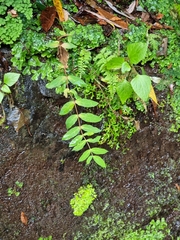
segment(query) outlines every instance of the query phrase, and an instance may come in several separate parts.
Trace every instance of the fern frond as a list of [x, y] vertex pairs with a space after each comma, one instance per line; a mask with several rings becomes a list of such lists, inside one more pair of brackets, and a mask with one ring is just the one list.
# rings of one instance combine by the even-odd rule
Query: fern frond
[[77, 73], [80, 78], [85, 74], [91, 60], [91, 52], [87, 50], [83, 49], [80, 52], [78, 60], [78, 71]]

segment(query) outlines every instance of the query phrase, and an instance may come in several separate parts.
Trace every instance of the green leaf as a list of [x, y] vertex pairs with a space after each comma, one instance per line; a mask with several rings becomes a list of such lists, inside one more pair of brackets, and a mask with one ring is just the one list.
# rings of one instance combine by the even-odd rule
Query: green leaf
[[78, 118], [78, 115], [74, 114], [70, 116], [69, 116], [66, 121], [66, 128], [68, 129], [72, 127], [76, 122]]
[[108, 70], [113, 70], [120, 69], [124, 61], [124, 58], [120, 57], [114, 57], [110, 59], [105, 65], [105, 66], [107, 69]]
[[87, 139], [87, 142], [94, 143], [99, 142], [101, 137], [102, 136], [98, 136], [94, 138], [91, 138]]
[[132, 79], [131, 84], [132, 87], [134, 91], [143, 101], [147, 101], [148, 100], [151, 87], [151, 78], [149, 76], [145, 75], [137, 75], [136, 77]]
[[73, 75], [69, 75], [68, 78], [69, 81], [74, 85], [81, 87], [85, 87], [87, 85], [82, 79], [78, 77]]
[[0, 104], [1, 104], [4, 97], [4, 93], [0, 91]]
[[128, 62], [123, 62], [121, 69], [122, 73], [123, 74], [130, 71], [131, 69], [131, 67]]
[[85, 124], [80, 127], [84, 130], [84, 131], [93, 133], [97, 133], [101, 131], [99, 128], [91, 126], [92, 125]]
[[50, 48], [57, 48], [59, 45], [59, 41], [52, 41], [48, 43], [47, 44], [46, 46]]
[[65, 115], [70, 112], [73, 108], [75, 104], [75, 102], [74, 101], [70, 101], [70, 102], [65, 103], [61, 109], [59, 114], [61, 115]]
[[76, 45], [75, 45], [71, 43], [62, 43], [61, 46], [66, 49], [69, 49], [76, 48]]
[[88, 141], [84, 140], [80, 142], [71, 150], [76, 151], [80, 151], [82, 148], [83, 150], [83, 148], [87, 142]]
[[132, 43], [127, 46], [127, 53], [130, 60], [130, 63], [135, 64], [137, 64], [145, 58], [148, 46], [148, 44], [146, 43], [140, 42], [136, 42], [138, 43]]
[[5, 93], [11, 93], [11, 91], [9, 87], [5, 84], [1, 87], [1, 91], [3, 91]]
[[66, 83], [67, 79], [67, 77], [62, 75], [63, 76], [60, 76], [55, 79], [49, 83], [46, 84], [46, 88], [51, 89], [58, 87]]
[[79, 159], [79, 162], [85, 161], [89, 156], [91, 153], [91, 149], [86, 150], [84, 153], [83, 153]]
[[94, 115], [96, 114], [88, 113], [82, 113], [80, 114], [79, 115], [79, 116], [83, 121], [95, 123], [100, 122], [102, 120], [101, 117]]
[[104, 154], [108, 152], [106, 149], [102, 148], [94, 147], [95, 148], [91, 148], [91, 152], [95, 154]]
[[82, 141], [83, 137], [83, 135], [79, 135], [77, 136], [71, 140], [70, 144], [69, 142], [69, 147], [73, 147], [77, 145], [78, 143]]
[[20, 74], [19, 73], [15, 73], [9, 72], [10, 73], [5, 73], [4, 76], [4, 83], [8, 85], [10, 87], [14, 85], [18, 80], [20, 76]]
[[89, 165], [93, 157], [94, 156], [89, 156], [86, 161], [86, 164]]
[[89, 108], [90, 107], [94, 107], [98, 105], [98, 102], [92, 100], [80, 98], [79, 98], [76, 100], [75, 101], [78, 106], [86, 107]]
[[117, 93], [123, 105], [125, 103], [127, 99], [129, 99], [132, 95], [133, 90], [131, 85], [125, 78], [123, 81], [118, 83], [117, 87], [116, 91], [117, 89]]
[[42, 64], [37, 56], [33, 56], [28, 60], [28, 64], [26, 65], [36, 67], [38, 66], [42, 66]]
[[74, 127], [67, 132], [62, 138], [62, 140], [68, 140], [76, 136], [80, 131], [80, 127], [79, 126], [75, 126], [77, 127]]
[[104, 160], [99, 156], [93, 156], [93, 160], [100, 166], [103, 168], [106, 168], [106, 164]]

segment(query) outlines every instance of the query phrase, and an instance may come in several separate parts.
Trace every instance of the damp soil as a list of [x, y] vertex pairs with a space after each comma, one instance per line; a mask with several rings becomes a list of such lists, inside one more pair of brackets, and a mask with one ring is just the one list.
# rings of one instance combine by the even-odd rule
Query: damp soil
[[[77, 231], [83, 231], [83, 225], [85, 218], [97, 213], [103, 215], [108, 214], [110, 208], [105, 209], [104, 205], [112, 206], [115, 212], [123, 212], [127, 217], [127, 222], [138, 223], [142, 226], [148, 224], [150, 220], [164, 217], [171, 228], [171, 233], [175, 238], [180, 235], [180, 209], [178, 203], [180, 199], [179, 193], [177, 188], [180, 184], [180, 152], [178, 136], [169, 132], [169, 107], [157, 111], [158, 117], [154, 116], [152, 112], [139, 116], [140, 128], [126, 144], [122, 149], [109, 151], [105, 158], [108, 168], [104, 170], [94, 165], [87, 167], [82, 163], [78, 163], [78, 155], [70, 150], [67, 143], [61, 140], [63, 135], [66, 131], [65, 126], [65, 118], [57, 114], [65, 99], [53, 97], [48, 93], [44, 93], [41, 86], [27, 78], [20, 80], [24, 82], [24, 89], [20, 89], [20, 85], [15, 88], [14, 105], [19, 109], [29, 109], [29, 122], [16, 131], [12, 121], [6, 122], [0, 129], [0, 240], [7, 240], [20, 239], [33, 240], [43, 237], [53, 236], [53, 240], [73, 239]], [[81, 185], [89, 182], [93, 183], [99, 195], [94, 204], [94, 209], [90, 208], [80, 217], [75, 217], [69, 203], [74, 194]], [[9, 103], [7, 99], [4, 104], [7, 116], [12, 120], [12, 112], [9, 108]], [[21, 211], [25, 213], [28, 219], [27, 225], [23, 224], [20, 219]], [[20, 192], [19, 196], [12, 195], [8, 196], [8, 187]], [[17, 188], [15, 181], [23, 182], [23, 188]], [[82, 239], [88, 239], [87, 231]], [[166, 96], [160, 96], [160, 102]]]

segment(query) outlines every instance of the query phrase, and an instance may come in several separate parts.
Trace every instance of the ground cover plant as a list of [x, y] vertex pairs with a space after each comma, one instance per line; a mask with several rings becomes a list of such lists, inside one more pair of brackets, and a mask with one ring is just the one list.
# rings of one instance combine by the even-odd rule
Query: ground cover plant
[[[178, 134], [180, 128], [179, 91], [179, 47], [179, 11], [180, 1], [173, 4], [167, 0], [165, 9], [163, 0], [157, 6], [155, 2], [140, 1], [137, 7], [137, 1], [133, 1], [134, 7], [126, 6], [132, 9], [124, 16], [131, 20], [128, 24], [123, 19], [121, 23], [117, 22], [106, 14], [102, 16], [102, 8], [93, 1], [78, 4], [72, 1], [65, 2], [63, 8], [75, 15], [65, 20], [65, 16], [60, 1], [29, 1], [26, 10], [21, 6], [10, 1], [5, 4], [2, 16], [6, 14], [6, 10], [12, 8], [19, 12], [14, 21], [19, 21], [20, 28], [15, 36], [10, 41], [8, 36], [1, 40], [2, 44], [10, 44], [13, 56], [11, 60], [13, 68], [25, 75], [31, 75], [33, 81], [46, 80], [46, 89], [54, 89], [57, 95], [63, 96], [66, 100], [59, 110], [59, 116], [67, 116], [65, 123], [67, 130], [62, 137], [62, 141], [68, 141], [69, 145], [73, 152], [79, 152], [78, 161], [84, 162], [92, 168], [96, 169], [95, 164], [105, 169], [110, 165], [105, 155], [109, 148], [125, 151], [124, 147], [126, 140], [131, 138], [136, 131], [140, 130], [139, 114], [147, 114], [150, 108], [155, 119], [158, 114], [158, 109], [161, 108], [156, 92], [166, 91], [168, 93], [164, 101], [172, 111], [170, 115], [171, 126], [168, 130]], [[160, 218], [155, 221], [154, 216], [159, 213], [159, 209], [154, 209], [155, 213], [149, 206], [147, 213], [151, 218], [146, 227], [142, 228], [135, 224], [119, 232], [115, 226], [112, 233], [109, 227], [114, 219], [103, 221], [101, 215], [94, 215], [92, 226], [97, 226], [97, 218], [104, 228], [92, 234], [92, 238], [103, 239], [104, 235], [108, 240], [112, 237], [120, 238], [122, 233], [125, 239], [162, 239], [171, 233], [164, 218]], [[74, 210], [74, 216], [82, 216], [97, 196], [93, 188], [86, 188], [84, 184], [69, 203]], [[12, 75], [12, 81], [6, 79], [9, 73], [5, 73], [0, 92], [0, 103], [3, 102], [4, 96], [11, 92], [10, 88], [17, 82], [20, 74]], [[50, 20], [50, 27], [43, 21], [45, 14], [49, 13], [51, 8], [54, 18]], [[84, 14], [96, 17], [84, 24], [83, 15]], [[9, 187], [8, 194], [18, 196], [18, 192]], [[12, 13], [8, 13], [5, 21], [13, 22]], [[8, 22], [2, 22], [1, 27], [8, 26]], [[83, 233], [77, 232], [77, 236], [84, 238]], [[4, 124], [5, 120], [4, 114], [0, 123]], [[85, 9], [83, 13], [79, 10], [82, 6]], [[34, 17], [30, 18], [33, 9]], [[131, 17], [134, 13], [135, 18]]]

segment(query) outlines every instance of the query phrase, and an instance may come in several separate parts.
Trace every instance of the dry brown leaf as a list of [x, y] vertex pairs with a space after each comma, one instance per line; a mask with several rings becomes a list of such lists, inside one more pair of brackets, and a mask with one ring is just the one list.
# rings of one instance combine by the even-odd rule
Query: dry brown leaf
[[[135, 16], [134, 18], [131, 14], [126, 13], [128, 14], [124, 13], [126, 12], [120, 11], [110, 2], [111, 1], [106, 0], [105, 1], [110, 8], [115, 12], [118, 14], [123, 16], [132, 20], [135, 20]], [[136, 3], [136, 7], [138, 4], [138, 0]]]
[[8, 122], [8, 124], [9, 124], [13, 125], [16, 132], [18, 132], [20, 128], [21, 128], [25, 125], [28, 125], [30, 121], [30, 111], [27, 109], [19, 109], [18, 107], [14, 107], [9, 114], [7, 118]]
[[91, 14], [88, 12], [85, 11], [81, 11], [77, 13], [73, 16], [73, 19], [76, 19], [74, 20], [80, 23], [80, 24], [84, 26], [88, 24], [98, 23], [97, 22], [97, 18], [96, 16]]
[[165, 16], [163, 14], [159, 13], [156, 15], [156, 19], [159, 20], [160, 20]]
[[164, 39], [163, 37], [161, 48], [158, 52], [157, 55], [160, 56], [167, 56], [168, 41], [168, 39], [166, 36]]
[[98, 21], [98, 24], [104, 26], [102, 25], [107, 25], [107, 22], [105, 20], [101, 19]]
[[8, 72], [10, 70], [10, 66], [9, 66], [8, 62], [4, 56], [4, 52], [3, 54], [0, 50], [0, 64], [2, 68], [3, 66], [3, 71], [6, 72]]
[[15, 18], [16, 17], [18, 16], [17, 11], [14, 9], [10, 10], [7, 12], [7, 13], [11, 15], [11, 17]]
[[164, 29], [173, 30], [173, 27], [167, 25], [163, 25], [157, 22], [155, 22], [152, 26], [151, 24], [151, 29], [160, 30], [160, 29]]
[[157, 104], [158, 106], [157, 98], [153, 87], [151, 84], [151, 89], [149, 95], [150, 99], [151, 97], [154, 112], [154, 113], [157, 118]]
[[95, 1], [93, 0], [86, 0], [86, 3], [90, 6], [95, 9], [98, 7]]
[[120, 18], [116, 16], [115, 15], [110, 13], [99, 7], [95, 9], [98, 11], [99, 15], [103, 16], [105, 18], [104, 20], [106, 19], [111, 21], [116, 24], [116, 26], [118, 25], [119, 27], [124, 29], [128, 29], [128, 24]]
[[134, 0], [129, 6], [126, 10], [130, 15], [135, 9], [136, 7], [136, 1]]
[[66, 63], [68, 63], [69, 55], [67, 50], [60, 45], [58, 48], [57, 57], [58, 55], [59, 60], [64, 66], [65, 69], [68, 68], [68, 64]]
[[67, 21], [69, 18], [69, 12], [67, 10], [63, 9], [64, 15], [64, 21]]
[[44, 31], [46, 32], [50, 31], [49, 30], [52, 26], [54, 22], [56, 15], [56, 8], [54, 7], [47, 7], [46, 9], [41, 12], [40, 19], [41, 25]]
[[135, 119], [135, 127], [137, 131], [141, 129], [140, 126], [140, 121], [138, 120], [136, 121]]
[[20, 215], [21, 222], [25, 225], [29, 224], [28, 223], [28, 219], [25, 213], [23, 212], [21, 212], [21, 217]]
[[[98, 6], [97, 5], [95, 1], [93, 0], [86, 0], [86, 3], [96, 10], [98, 13], [99, 14], [94, 13], [95, 16], [98, 17], [98, 14], [103, 17], [103, 19], [99, 17], [98, 22], [102, 20], [103, 20], [112, 25], [113, 25], [113, 22], [116, 27], [119, 27], [124, 29], [128, 29], [128, 24], [125, 22], [120, 18], [115, 16], [114, 14], [110, 13], [107, 11]], [[92, 14], [94, 12], [86, 11]]]
[[151, 84], [151, 88], [150, 91], [149, 96], [156, 104], [157, 105], [158, 104], [157, 99], [153, 86]]
[[180, 191], [180, 186], [176, 183], [175, 185], [178, 191]]
[[142, 12], [141, 17], [141, 18], [143, 22], [147, 22], [150, 18], [150, 14], [147, 12]]

